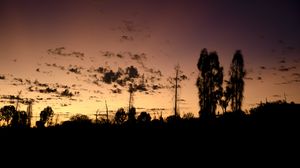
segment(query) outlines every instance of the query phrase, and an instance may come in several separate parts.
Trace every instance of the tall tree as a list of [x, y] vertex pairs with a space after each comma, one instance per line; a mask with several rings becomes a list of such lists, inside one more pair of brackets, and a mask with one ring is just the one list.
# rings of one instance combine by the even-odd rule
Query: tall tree
[[244, 68], [244, 63], [243, 56], [240, 50], [237, 50], [234, 55], [232, 61], [230, 68], [229, 74], [230, 76], [229, 86], [231, 90], [231, 105], [232, 111], [238, 112], [236, 111], [241, 111], [242, 103], [243, 99], [244, 85], [244, 78], [246, 74], [246, 72]]
[[216, 114], [215, 113], [218, 101], [221, 98], [222, 94], [223, 73], [223, 69], [220, 65], [218, 58], [218, 56], [216, 52], [212, 52], [208, 53], [207, 49], [205, 47], [201, 52], [200, 57], [197, 64], [199, 72], [199, 74], [196, 85], [197, 85], [199, 95], [200, 117], [206, 119], [214, 118]]

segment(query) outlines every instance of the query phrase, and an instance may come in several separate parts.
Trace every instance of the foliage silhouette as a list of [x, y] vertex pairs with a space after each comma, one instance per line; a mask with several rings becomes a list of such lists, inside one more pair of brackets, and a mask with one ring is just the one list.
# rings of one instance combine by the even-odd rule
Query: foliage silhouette
[[242, 103], [243, 99], [244, 85], [244, 80], [246, 73], [245, 69], [244, 68], [244, 63], [243, 56], [240, 50], [239, 50], [234, 54], [230, 68], [229, 74], [230, 76], [229, 86], [230, 90], [229, 94], [231, 94], [230, 98], [231, 100], [231, 105], [232, 111], [236, 112], [241, 111]]
[[46, 125], [44, 124], [50, 125], [52, 124], [52, 120], [54, 115], [54, 112], [50, 106], [48, 106], [42, 110], [40, 114], [40, 121], [39, 121], [35, 124], [39, 127], [43, 127]]
[[115, 115], [114, 120], [117, 125], [121, 125], [122, 124], [126, 121], [127, 117], [126, 113], [125, 112], [124, 108], [119, 108], [121, 109], [118, 109]]
[[139, 116], [137, 118], [137, 122], [140, 124], [149, 124], [151, 120], [151, 117], [149, 113], [145, 112], [141, 112]]
[[87, 128], [92, 127], [92, 120], [86, 115], [81, 114], [77, 114], [73, 116], [72, 116], [69, 121], [66, 121], [62, 123], [63, 127], [70, 128]]
[[132, 107], [129, 109], [128, 116], [128, 118], [127, 123], [131, 126], [136, 124], [136, 108]]
[[198, 88], [199, 97], [200, 101], [199, 100], [200, 112], [200, 117], [205, 120], [207, 120], [215, 118], [216, 114], [215, 113], [217, 105], [218, 102], [221, 97], [222, 93], [223, 73], [223, 68], [221, 67], [219, 62], [217, 53], [215, 52], [208, 53], [207, 49], [205, 47], [201, 52], [198, 62], [197, 66], [199, 71], [199, 75], [197, 80], [196, 85]]
[[5, 106], [0, 109], [1, 115], [0, 117], [2, 118], [0, 119], [5, 121], [7, 126], [8, 126], [13, 116], [13, 115], [16, 111], [15, 107], [11, 105], [7, 105], [9, 106]]
[[28, 126], [27, 124], [28, 120], [27, 121], [28, 116], [26, 112], [24, 111], [14, 111], [13, 116], [11, 122], [11, 126], [17, 128], [24, 128]]

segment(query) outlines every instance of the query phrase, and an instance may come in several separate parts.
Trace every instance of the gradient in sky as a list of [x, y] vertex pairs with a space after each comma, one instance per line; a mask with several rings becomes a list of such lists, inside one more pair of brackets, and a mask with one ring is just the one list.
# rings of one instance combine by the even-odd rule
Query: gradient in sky
[[[48, 105], [52, 107], [57, 114], [70, 114], [81, 113], [91, 115], [97, 111], [105, 111], [105, 99], [110, 110], [115, 111], [121, 107], [127, 108], [129, 96], [128, 85], [123, 86], [103, 83], [103, 74], [99, 73], [99, 67], [116, 72], [121, 68], [124, 72], [127, 67], [133, 66], [137, 68], [140, 76], [139, 80], [148, 80], [148, 91], [142, 90], [134, 94], [134, 104], [138, 112], [145, 111], [152, 112], [153, 116], [158, 116], [162, 112], [164, 116], [172, 114], [174, 96], [174, 92], [167, 79], [175, 75], [174, 66], [180, 64], [181, 69], [188, 79], [181, 82], [179, 107], [181, 114], [192, 112], [197, 116], [199, 109], [197, 91], [195, 83], [198, 74], [197, 63], [201, 49], [206, 48], [210, 51], [217, 51], [227, 79], [228, 69], [234, 53], [238, 49], [242, 50], [247, 71], [243, 108], [248, 109], [265, 100], [279, 100], [286, 99], [300, 104], [300, 56], [300, 2], [296, 0], [278, 0], [270, 1], [248, 0], [244, 1], [234, 0], [165, 0], [159, 1], [150, 0], [0, 0], [0, 81], [1, 107], [13, 102], [9, 99], [9, 95], [16, 95], [21, 91], [21, 98], [34, 99], [33, 111], [37, 116], [41, 110]], [[60, 95], [66, 89], [73, 93], [72, 97]], [[21, 109], [25, 110], [27, 105], [20, 105]]]

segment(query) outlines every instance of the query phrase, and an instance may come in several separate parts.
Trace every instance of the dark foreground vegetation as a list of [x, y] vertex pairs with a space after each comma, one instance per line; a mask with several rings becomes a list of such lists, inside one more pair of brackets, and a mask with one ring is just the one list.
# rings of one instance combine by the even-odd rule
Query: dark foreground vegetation
[[[94, 120], [90, 119], [88, 116], [81, 114], [74, 115], [68, 120], [58, 124], [51, 124], [53, 113], [51, 107], [45, 108], [40, 114], [40, 120], [36, 122], [36, 126], [30, 127], [26, 113], [16, 112], [13, 106], [4, 106], [2, 109], [2, 118], [6, 119], [7, 123], [0, 128], [1, 131], [8, 130], [34, 130], [38, 131], [69, 130], [75, 130], [77, 131], [90, 129], [100, 134], [109, 131], [155, 131], [160, 132], [167, 131], [189, 131], [198, 130], [204, 132], [210, 130], [240, 130], [242, 131], [260, 129], [270, 129], [278, 131], [286, 129], [300, 129], [300, 104], [290, 103], [282, 101], [278, 101], [276, 102], [272, 102], [262, 103], [256, 107], [251, 109], [247, 114], [243, 111], [229, 112], [211, 118], [195, 117], [191, 114], [184, 115], [183, 117], [177, 116], [170, 116], [165, 119], [161, 117], [157, 119], [152, 119], [149, 113], [145, 112], [141, 112], [137, 117], [136, 115], [135, 108], [131, 108], [128, 113], [123, 110], [125, 109], [119, 109], [116, 113], [113, 120], [102, 119]], [[4, 117], [4, 113], [7, 109], [12, 110], [12, 117], [8, 119]]]

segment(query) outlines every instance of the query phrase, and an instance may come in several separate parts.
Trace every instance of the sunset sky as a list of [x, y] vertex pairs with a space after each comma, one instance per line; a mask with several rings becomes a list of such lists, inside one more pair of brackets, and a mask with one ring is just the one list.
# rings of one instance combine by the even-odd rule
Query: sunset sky
[[[174, 66], [179, 64], [184, 75], [189, 77], [181, 82], [179, 107], [181, 115], [190, 111], [198, 116], [199, 107], [198, 102], [198, 92], [195, 83], [198, 74], [197, 63], [201, 49], [206, 48], [210, 51], [217, 51], [221, 64], [224, 68], [225, 80], [228, 79], [228, 68], [234, 53], [237, 49], [242, 50], [247, 72], [245, 86], [243, 110], [256, 106], [260, 101], [284, 100], [300, 103], [300, 2], [296, 0], [275, 0], [271, 1], [251, 0], [102, 0], [0, 0], [0, 83], [1, 107], [16, 102], [10, 95], [18, 96], [18, 91], [22, 91], [20, 97], [24, 99], [34, 99], [33, 112], [37, 116], [42, 109], [48, 105], [52, 107], [55, 113], [72, 115], [78, 113], [86, 114], [92, 117], [96, 110], [105, 111], [105, 99], [109, 109], [115, 111], [121, 107], [127, 108], [129, 96], [128, 89], [130, 81], [126, 77], [133, 75], [136, 84], [145, 86], [138, 89], [134, 94], [134, 104], [138, 112], [145, 111], [151, 112], [154, 116], [158, 116], [161, 112], [166, 116], [172, 114], [174, 101], [174, 91], [167, 79], [175, 75]], [[122, 85], [113, 79], [119, 71], [118, 79], [122, 79]], [[20, 104], [20, 110], [26, 110], [26, 104]], [[62, 93], [67, 89], [71, 92], [72, 96]], [[107, 75], [113, 75], [105, 79]]]

